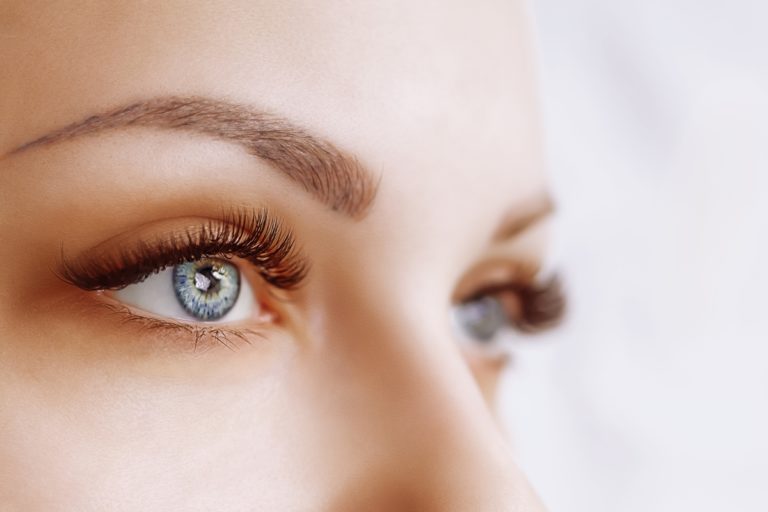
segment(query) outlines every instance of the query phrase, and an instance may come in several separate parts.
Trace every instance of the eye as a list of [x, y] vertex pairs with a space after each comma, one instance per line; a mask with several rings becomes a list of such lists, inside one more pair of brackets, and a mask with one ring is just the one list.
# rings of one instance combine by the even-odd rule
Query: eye
[[529, 335], [557, 325], [565, 314], [565, 297], [557, 276], [534, 283], [497, 285], [471, 295], [469, 299], [460, 302], [453, 307], [453, 320], [458, 333], [458, 339], [468, 350], [482, 357], [493, 358], [508, 354], [514, 342]]
[[484, 357], [496, 357], [508, 351], [510, 343], [515, 334], [513, 325], [502, 301], [496, 296], [488, 294], [455, 305], [453, 309], [453, 319], [458, 332], [459, 341], [470, 351]]
[[204, 258], [202, 259], [183, 262], [151, 275], [141, 282], [127, 286], [111, 294], [115, 299], [154, 315], [186, 321], [211, 322], [225, 321], [229, 323], [234, 323], [252, 318], [256, 306], [252, 289], [247, 279], [243, 279], [237, 266], [228, 260], [217, 258]]

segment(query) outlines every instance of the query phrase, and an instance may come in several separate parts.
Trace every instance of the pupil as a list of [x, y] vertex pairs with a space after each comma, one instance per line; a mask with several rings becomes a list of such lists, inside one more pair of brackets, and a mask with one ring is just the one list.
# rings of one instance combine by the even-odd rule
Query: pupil
[[207, 293], [215, 293], [220, 287], [220, 279], [224, 277], [221, 272], [221, 269], [211, 266], [209, 266], [198, 270], [195, 274], [195, 287], [202, 292]]
[[237, 268], [223, 260], [204, 258], [206, 259], [189, 261], [174, 266], [173, 285], [177, 300], [186, 312], [199, 320], [208, 321], [218, 320], [228, 313], [234, 306], [238, 299], [240, 288], [240, 276]]

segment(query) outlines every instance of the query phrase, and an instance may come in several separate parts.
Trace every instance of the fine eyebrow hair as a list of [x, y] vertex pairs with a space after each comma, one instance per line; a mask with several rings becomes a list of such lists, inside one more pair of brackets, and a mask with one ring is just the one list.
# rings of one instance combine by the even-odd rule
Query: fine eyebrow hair
[[267, 161], [310, 194], [333, 210], [358, 219], [367, 213], [376, 195], [377, 181], [353, 156], [346, 154], [329, 142], [309, 134], [303, 129], [278, 116], [239, 104], [195, 96], [186, 97], [170, 96], [141, 101], [93, 115], [63, 127], [24, 144], [11, 151], [9, 155], [103, 131], [129, 127], [150, 127], [198, 133], [220, 140], [238, 143], [252, 155]]

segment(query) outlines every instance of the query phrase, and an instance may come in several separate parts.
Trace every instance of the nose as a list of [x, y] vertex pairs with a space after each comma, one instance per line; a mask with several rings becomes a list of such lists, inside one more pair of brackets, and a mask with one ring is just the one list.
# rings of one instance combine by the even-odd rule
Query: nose
[[513, 462], [508, 445], [458, 349], [450, 342], [436, 342], [436, 331], [391, 321], [381, 321], [374, 330], [369, 323], [354, 333], [344, 332], [346, 339], [355, 340], [343, 350], [344, 381], [355, 383], [355, 391], [346, 391], [342, 428], [347, 429], [354, 445], [352, 457], [366, 460], [358, 465], [357, 473], [336, 493], [327, 511], [401, 511], [482, 512], [489, 511], [540, 512], [544, 509], [524, 477]]

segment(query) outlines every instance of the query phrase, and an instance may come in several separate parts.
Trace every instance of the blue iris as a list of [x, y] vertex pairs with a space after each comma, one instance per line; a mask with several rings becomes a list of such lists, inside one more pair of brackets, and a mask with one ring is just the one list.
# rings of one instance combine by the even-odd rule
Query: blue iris
[[489, 296], [484, 296], [477, 299], [457, 305], [455, 312], [459, 324], [468, 336], [474, 340], [483, 343], [490, 343], [500, 330], [509, 325], [509, 321], [502, 305], [497, 298]]
[[193, 261], [185, 262], [175, 266], [172, 273], [174, 290], [177, 298], [182, 307], [191, 315], [200, 320], [209, 321], [220, 319], [230, 311], [237, 301], [240, 289], [240, 275], [238, 269], [233, 265], [224, 260], [211, 258], [206, 258]]

